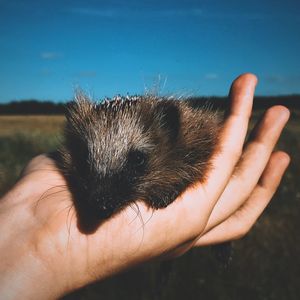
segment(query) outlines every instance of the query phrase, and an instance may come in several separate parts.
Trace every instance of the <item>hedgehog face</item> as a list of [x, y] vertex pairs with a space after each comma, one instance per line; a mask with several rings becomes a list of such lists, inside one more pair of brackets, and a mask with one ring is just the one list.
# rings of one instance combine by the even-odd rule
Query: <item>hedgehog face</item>
[[217, 124], [215, 117], [194, 112], [183, 103], [152, 97], [135, 97], [128, 99], [117, 99], [100, 104], [94, 104], [87, 97], [79, 95], [76, 102], [73, 102], [67, 114], [67, 123], [65, 131], [65, 143], [62, 151], [62, 158], [61, 169], [65, 174], [74, 196], [75, 203], [78, 207], [78, 212], [86, 214], [87, 218], [94, 215], [95, 219], [102, 220], [109, 217], [120, 209], [137, 200], [142, 200], [155, 209], [168, 206], [190, 183], [202, 178], [209, 158], [215, 145]]
[[67, 123], [65, 133], [65, 146], [62, 152], [64, 157], [62, 165], [78, 205], [84, 205], [84, 210], [93, 210], [97, 215], [99, 219], [107, 218], [130, 202], [134, 201], [136, 196], [135, 188], [147, 172], [148, 158], [153, 147], [150, 143], [150, 137], [145, 133], [145, 129], [140, 120], [141, 111], [129, 109], [133, 101], [113, 101], [98, 105], [94, 104], [84, 98], [72, 104], [67, 115]]

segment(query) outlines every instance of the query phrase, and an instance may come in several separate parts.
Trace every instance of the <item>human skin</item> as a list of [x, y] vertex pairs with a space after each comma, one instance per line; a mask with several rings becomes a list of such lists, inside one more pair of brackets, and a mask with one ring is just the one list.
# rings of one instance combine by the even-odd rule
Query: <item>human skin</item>
[[51, 159], [44, 155], [34, 158], [26, 167], [17, 183], [0, 201], [0, 291], [1, 299], [17, 299], [21, 295], [23, 299], [53, 299], [97, 280], [101, 280], [127, 269], [154, 259], [164, 259], [181, 255], [193, 247], [205, 246], [239, 238], [247, 233], [272, 198], [289, 163], [289, 156], [283, 152], [273, 152], [274, 147], [289, 116], [289, 112], [285, 107], [276, 106], [269, 109], [254, 130], [249, 141], [245, 142], [249, 119], [251, 112], [254, 92], [257, 80], [253, 74], [244, 74], [237, 78], [232, 85], [230, 92], [231, 106], [221, 134], [218, 150], [213, 156], [211, 169], [205, 183], [197, 183], [188, 189], [166, 208], [154, 211], [142, 202], [137, 200], [138, 213], [134, 207], [128, 207], [103, 223], [94, 233], [87, 234], [80, 231], [70, 192], [63, 177]]

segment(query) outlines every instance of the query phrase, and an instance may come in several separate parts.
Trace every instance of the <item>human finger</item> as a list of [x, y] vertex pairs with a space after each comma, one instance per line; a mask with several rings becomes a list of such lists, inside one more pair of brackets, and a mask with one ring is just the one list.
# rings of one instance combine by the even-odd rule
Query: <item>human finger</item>
[[274, 106], [267, 111], [261, 121], [254, 130], [254, 133], [251, 140], [244, 149], [241, 159], [238, 163], [232, 177], [219, 200], [216, 204], [211, 214], [205, 230], [207, 231], [229, 217], [234, 212], [246, 201], [255, 187], [269, 160], [273, 150], [289, 117], [289, 111], [285, 107], [279, 106]]
[[210, 245], [241, 238], [249, 231], [258, 218], [262, 213], [267, 205], [270, 201], [278, 187], [285, 171], [290, 161], [289, 156], [284, 152], [276, 152], [272, 154], [269, 162], [253, 192], [247, 201], [233, 214], [224, 221], [200, 237], [194, 245], [195, 246], [201, 246]]
[[231, 104], [228, 116], [220, 133], [220, 141], [218, 147], [219, 149], [212, 159], [212, 168], [208, 176], [209, 180], [204, 184], [205, 194], [210, 196], [204, 198], [203, 201], [206, 201], [207, 212], [211, 212], [217, 201], [223, 192], [232, 174], [236, 164], [240, 158], [242, 151], [248, 127], [249, 119], [251, 114], [254, 92], [257, 81], [256, 75], [251, 74], [244, 74], [237, 78], [233, 83], [230, 92]]

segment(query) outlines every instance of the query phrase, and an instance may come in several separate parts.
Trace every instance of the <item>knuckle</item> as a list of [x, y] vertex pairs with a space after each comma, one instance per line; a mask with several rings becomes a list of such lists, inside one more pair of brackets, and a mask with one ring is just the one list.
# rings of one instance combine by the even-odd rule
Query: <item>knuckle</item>
[[231, 155], [237, 160], [239, 160], [242, 155], [242, 149], [239, 147], [234, 147], [231, 151]]
[[[256, 158], [259, 160], [262, 159], [265, 161], [267, 157], [269, 158], [272, 152], [273, 146], [271, 145], [270, 144], [271, 141], [267, 139], [263, 140], [257, 140], [253, 142], [255, 144], [253, 144], [255, 151], [254, 153]], [[267, 162], [266, 160], [265, 165]]]
[[229, 145], [226, 149], [225, 151], [228, 153], [229, 158], [231, 158], [235, 160], [236, 161], [238, 161], [240, 158], [242, 154], [242, 150], [241, 147], [240, 147], [236, 145]]

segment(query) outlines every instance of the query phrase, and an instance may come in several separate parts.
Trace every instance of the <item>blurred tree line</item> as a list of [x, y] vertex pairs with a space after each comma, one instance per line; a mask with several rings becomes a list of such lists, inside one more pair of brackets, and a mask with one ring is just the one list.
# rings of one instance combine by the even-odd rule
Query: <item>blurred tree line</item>
[[[50, 101], [45, 101], [33, 100], [29, 99], [31, 100], [14, 101], [7, 103], [0, 104], [0, 115], [55, 115], [64, 114], [66, 107], [66, 103], [61, 102], [57, 103]], [[254, 110], [260, 110], [265, 109], [274, 105], [283, 105], [287, 107], [292, 110], [296, 110], [300, 109], [300, 95], [289, 95], [285, 96], [259, 96], [255, 97], [254, 102]], [[228, 97], [193, 97], [188, 99], [196, 106], [200, 106], [206, 103], [216, 108], [225, 109], [228, 105]]]

